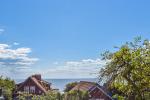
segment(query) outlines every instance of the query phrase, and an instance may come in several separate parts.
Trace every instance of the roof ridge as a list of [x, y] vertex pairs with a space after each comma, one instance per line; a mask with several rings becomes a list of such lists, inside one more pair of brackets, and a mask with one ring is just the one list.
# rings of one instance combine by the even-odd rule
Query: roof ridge
[[82, 82], [86, 83], [89, 83], [96, 84], [96, 82], [86, 81], [81, 81], [78, 83], [84, 83]]

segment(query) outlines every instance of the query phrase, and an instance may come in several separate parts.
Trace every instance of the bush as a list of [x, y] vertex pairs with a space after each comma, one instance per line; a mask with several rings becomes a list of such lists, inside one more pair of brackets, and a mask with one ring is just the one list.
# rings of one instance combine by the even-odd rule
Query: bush
[[13, 91], [15, 88], [15, 82], [9, 78], [3, 78], [1, 75], [0, 77], [0, 87], [2, 90], [2, 94], [5, 98], [5, 100], [12, 100], [12, 95]]
[[77, 82], [71, 82], [73, 83], [68, 83], [65, 87], [64, 92], [69, 92], [73, 87], [77, 85]]
[[88, 92], [86, 91], [74, 90], [75, 91], [70, 91], [65, 93], [65, 95], [64, 100], [88, 100], [89, 98]]

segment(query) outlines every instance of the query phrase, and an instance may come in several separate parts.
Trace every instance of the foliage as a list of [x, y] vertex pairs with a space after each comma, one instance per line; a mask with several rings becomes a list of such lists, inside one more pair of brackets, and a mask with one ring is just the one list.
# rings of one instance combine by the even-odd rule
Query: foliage
[[113, 95], [113, 99], [114, 98], [118, 100], [124, 100], [124, 97], [117, 94]]
[[62, 97], [60, 93], [58, 92], [53, 91], [49, 91], [47, 94], [39, 95], [29, 94], [25, 94], [25, 93], [18, 96], [17, 98], [20, 100], [62, 100]]
[[64, 100], [88, 100], [88, 92], [84, 91], [77, 90], [79, 91], [75, 90], [70, 90], [79, 83], [75, 82], [71, 82], [73, 83], [68, 83], [65, 88], [64, 91], [65, 92], [64, 95]]
[[20, 95], [16, 98], [18, 98], [18, 100], [88, 100], [88, 92], [84, 91], [72, 91], [66, 92], [63, 94], [60, 93], [55, 91], [50, 91], [46, 94], [40, 95], [24, 94], [26, 93]]
[[74, 91], [70, 91], [66, 93], [65, 94], [64, 100], [88, 100], [89, 96], [87, 91], [73, 90]]
[[12, 93], [15, 88], [15, 82], [12, 80], [6, 77], [7, 78], [5, 78], [1, 76], [0, 77], [0, 87], [2, 90], [3, 94], [5, 98], [5, 100], [11, 100], [12, 98]]
[[114, 88], [122, 93], [123, 96], [130, 100], [132, 97], [132, 100], [136, 99], [137, 100], [145, 100], [146, 98], [145, 94], [146, 95], [150, 93], [150, 44], [149, 40], [144, 40], [143, 43], [141, 37], [137, 37], [133, 42], [128, 42], [120, 47], [119, 47], [117, 51], [113, 53], [108, 52], [108, 51], [103, 54], [103, 59], [109, 61], [104, 67], [104, 68], [100, 70], [100, 80], [101, 82], [105, 80], [109, 88]]
[[45, 100], [61, 100], [61, 94], [58, 92], [53, 91], [49, 91], [44, 97], [43, 95], [44, 99]]
[[77, 85], [77, 82], [71, 82], [73, 83], [68, 83], [65, 87], [64, 92], [69, 92], [73, 87]]

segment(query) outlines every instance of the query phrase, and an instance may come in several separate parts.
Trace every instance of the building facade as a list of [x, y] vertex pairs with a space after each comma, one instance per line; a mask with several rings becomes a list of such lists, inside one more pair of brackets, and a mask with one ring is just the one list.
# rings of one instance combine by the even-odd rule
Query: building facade
[[40, 74], [36, 74], [34, 75], [33, 75], [29, 77], [23, 82], [16, 85], [16, 89], [14, 94], [17, 95], [23, 93], [36, 95], [40, 95], [45, 94], [50, 90], [51, 90], [51, 83], [49, 83], [44, 80], [43, 81]]

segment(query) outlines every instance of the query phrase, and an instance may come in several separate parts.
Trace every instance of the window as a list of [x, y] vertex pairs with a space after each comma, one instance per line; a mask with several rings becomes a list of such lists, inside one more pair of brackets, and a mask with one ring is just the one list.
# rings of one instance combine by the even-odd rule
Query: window
[[39, 89], [39, 94], [41, 94], [41, 91]]
[[30, 93], [35, 93], [35, 86], [30, 86]]
[[24, 91], [25, 93], [29, 93], [29, 86], [24, 86]]

